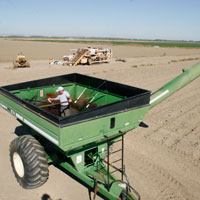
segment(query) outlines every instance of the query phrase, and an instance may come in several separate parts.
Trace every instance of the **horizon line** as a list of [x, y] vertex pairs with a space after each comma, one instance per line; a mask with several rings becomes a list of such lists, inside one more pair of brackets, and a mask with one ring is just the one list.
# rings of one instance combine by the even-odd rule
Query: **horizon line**
[[48, 38], [65, 39], [77, 39], [75, 40], [80, 39], [97, 39], [114, 40], [126, 40], [143, 41], [173, 41], [177, 42], [175, 41], [184, 42], [200, 42], [200, 41], [192, 40], [180, 40], [164, 39], [143, 39], [131, 38], [115, 37], [99, 37], [93, 36], [89, 37], [83, 36], [53, 36], [37, 35], [28, 35], [30, 36], [22, 35], [0, 35], [0, 38]]

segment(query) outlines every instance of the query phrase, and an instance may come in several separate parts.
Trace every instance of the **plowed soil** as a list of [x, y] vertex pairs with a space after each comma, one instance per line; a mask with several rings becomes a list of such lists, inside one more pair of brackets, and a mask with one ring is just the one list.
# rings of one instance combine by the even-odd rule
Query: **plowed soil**
[[[126, 134], [125, 139], [125, 154], [126, 172], [132, 185], [140, 194], [142, 200], [200, 200], [200, 77], [148, 112], [144, 119], [144, 123], [148, 125], [148, 128], [139, 127]], [[48, 61], [54, 51], [59, 52], [61, 46], [41, 43], [31, 43], [30, 47], [26, 47], [30, 59], [31, 67], [24, 69], [11, 69], [13, 56], [20, 49], [20, 44], [22, 49], [30, 42], [18, 42], [16, 46], [16, 41], [12, 41], [0, 40], [0, 84], [1, 86], [20, 82], [76, 72], [114, 81], [142, 88], [148, 89], [154, 92], [166, 83], [181, 73], [182, 68], [188, 68], [200, 61], [200, 50], [196, 49], [177, 49], [163, 48], [155, 49], [151, 47], [134, 47], [134, 51], [138, 50], [137, 55], [134, 57], [133, 47], [112, 47], [114, 52], [114, 57], [112, 62], [108, 64], [100, 64], [89, 66], [84, 66], [70, 67], [59, 65], [49, 65]], [[20, 187], [16, 181], [10, 165], [9, 156], [9, 145], [12, 139], [16, 137], [13, 133], [16, 127], [20, 126], [16, 119], [4, 110], [0, 108], [0, 132], [1, 136], [0, 141], [0, 200], [7, 200], [13, 199], [18, 200], [42, 200], [44, 194], [49, 194], [53, 200], [63, 199], [64, 200], [89, 200], [87, 189], [54, 167], [50, 165], [50, 177], [46, 184], [39, 188], [34, 190], [25, 190]], [[79, 48], [79, 44], [65, 44], [63, 48], [68, 52], [70, 48], [74, 47]], [[116, 57], [122, 57], [127, 59], [126, 63], [114, 61]], [[16, 47], [16, 52], [11, 47]], [[45, 55], [42, 56], [43, 50]], [[12, 51], [12, 55], [8, 54]], [[61, 59], [63, 54], [60, 54]]]

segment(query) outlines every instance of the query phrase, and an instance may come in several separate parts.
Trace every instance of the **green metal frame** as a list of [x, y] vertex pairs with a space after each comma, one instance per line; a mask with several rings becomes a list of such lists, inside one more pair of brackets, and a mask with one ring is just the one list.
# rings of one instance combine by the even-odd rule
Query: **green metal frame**
[[[65, 172], [69, 172], [85, 185], [88, 187], [89, 191], [93, 192], [97, 195], [99, 195], [105, 199], [109, 199], [113, 200], [120, 199], [120, 196], [123, 190], [127, 200], [135, 200], [140, 199], [139, 194], [133, 189], [134, 194], [131, 193], [131, 185], [129, 188], [129, 183], [124, 181], [120, 180], [110, 173], [108, 171], [107, 165], [103, 163], [108, 152], [108, 142], [112, 142], [120, 138], [125, 133], [120, 133], [115, 137], [105, 141], [95, 146], [86, 148], [81, 150], [74, 153], [67, 158], [71, 159], [71, 162], [62, 161], [53, 161], [53, 164], [61, 169]], [[88, 163], [86, 160], [88, 157], [90, 160]]]

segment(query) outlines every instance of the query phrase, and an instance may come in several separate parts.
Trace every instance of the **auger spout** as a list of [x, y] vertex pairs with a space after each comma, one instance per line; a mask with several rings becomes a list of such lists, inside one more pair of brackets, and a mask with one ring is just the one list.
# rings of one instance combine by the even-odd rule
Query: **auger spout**
[[200, 76], [200, 62], [198, 62], [189, 69], [182, 69], [183, 73], [178, 76], [166, 84], [151, 95], [150, 100], [150, 109], [160, 103], [167, 98], [185, 86]]

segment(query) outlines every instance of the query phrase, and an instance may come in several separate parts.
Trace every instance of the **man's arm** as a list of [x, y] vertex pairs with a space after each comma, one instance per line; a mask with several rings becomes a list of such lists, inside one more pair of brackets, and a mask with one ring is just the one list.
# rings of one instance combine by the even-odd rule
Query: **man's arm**
[[48, 102], [52, 103], [52, 101], [57, 100], [59, 100], [58, 96], [54, 98], [49, 97], [47, 100], [48, 100]]
[[69, 95], [68, 100], [70, 104], [72, 101], [72, 99]]
[[72, 101], [72, 99], [69, 93], [70, 92], [65, 91], [65, 94], [67, 98], [69, 103], [73, 102]]

